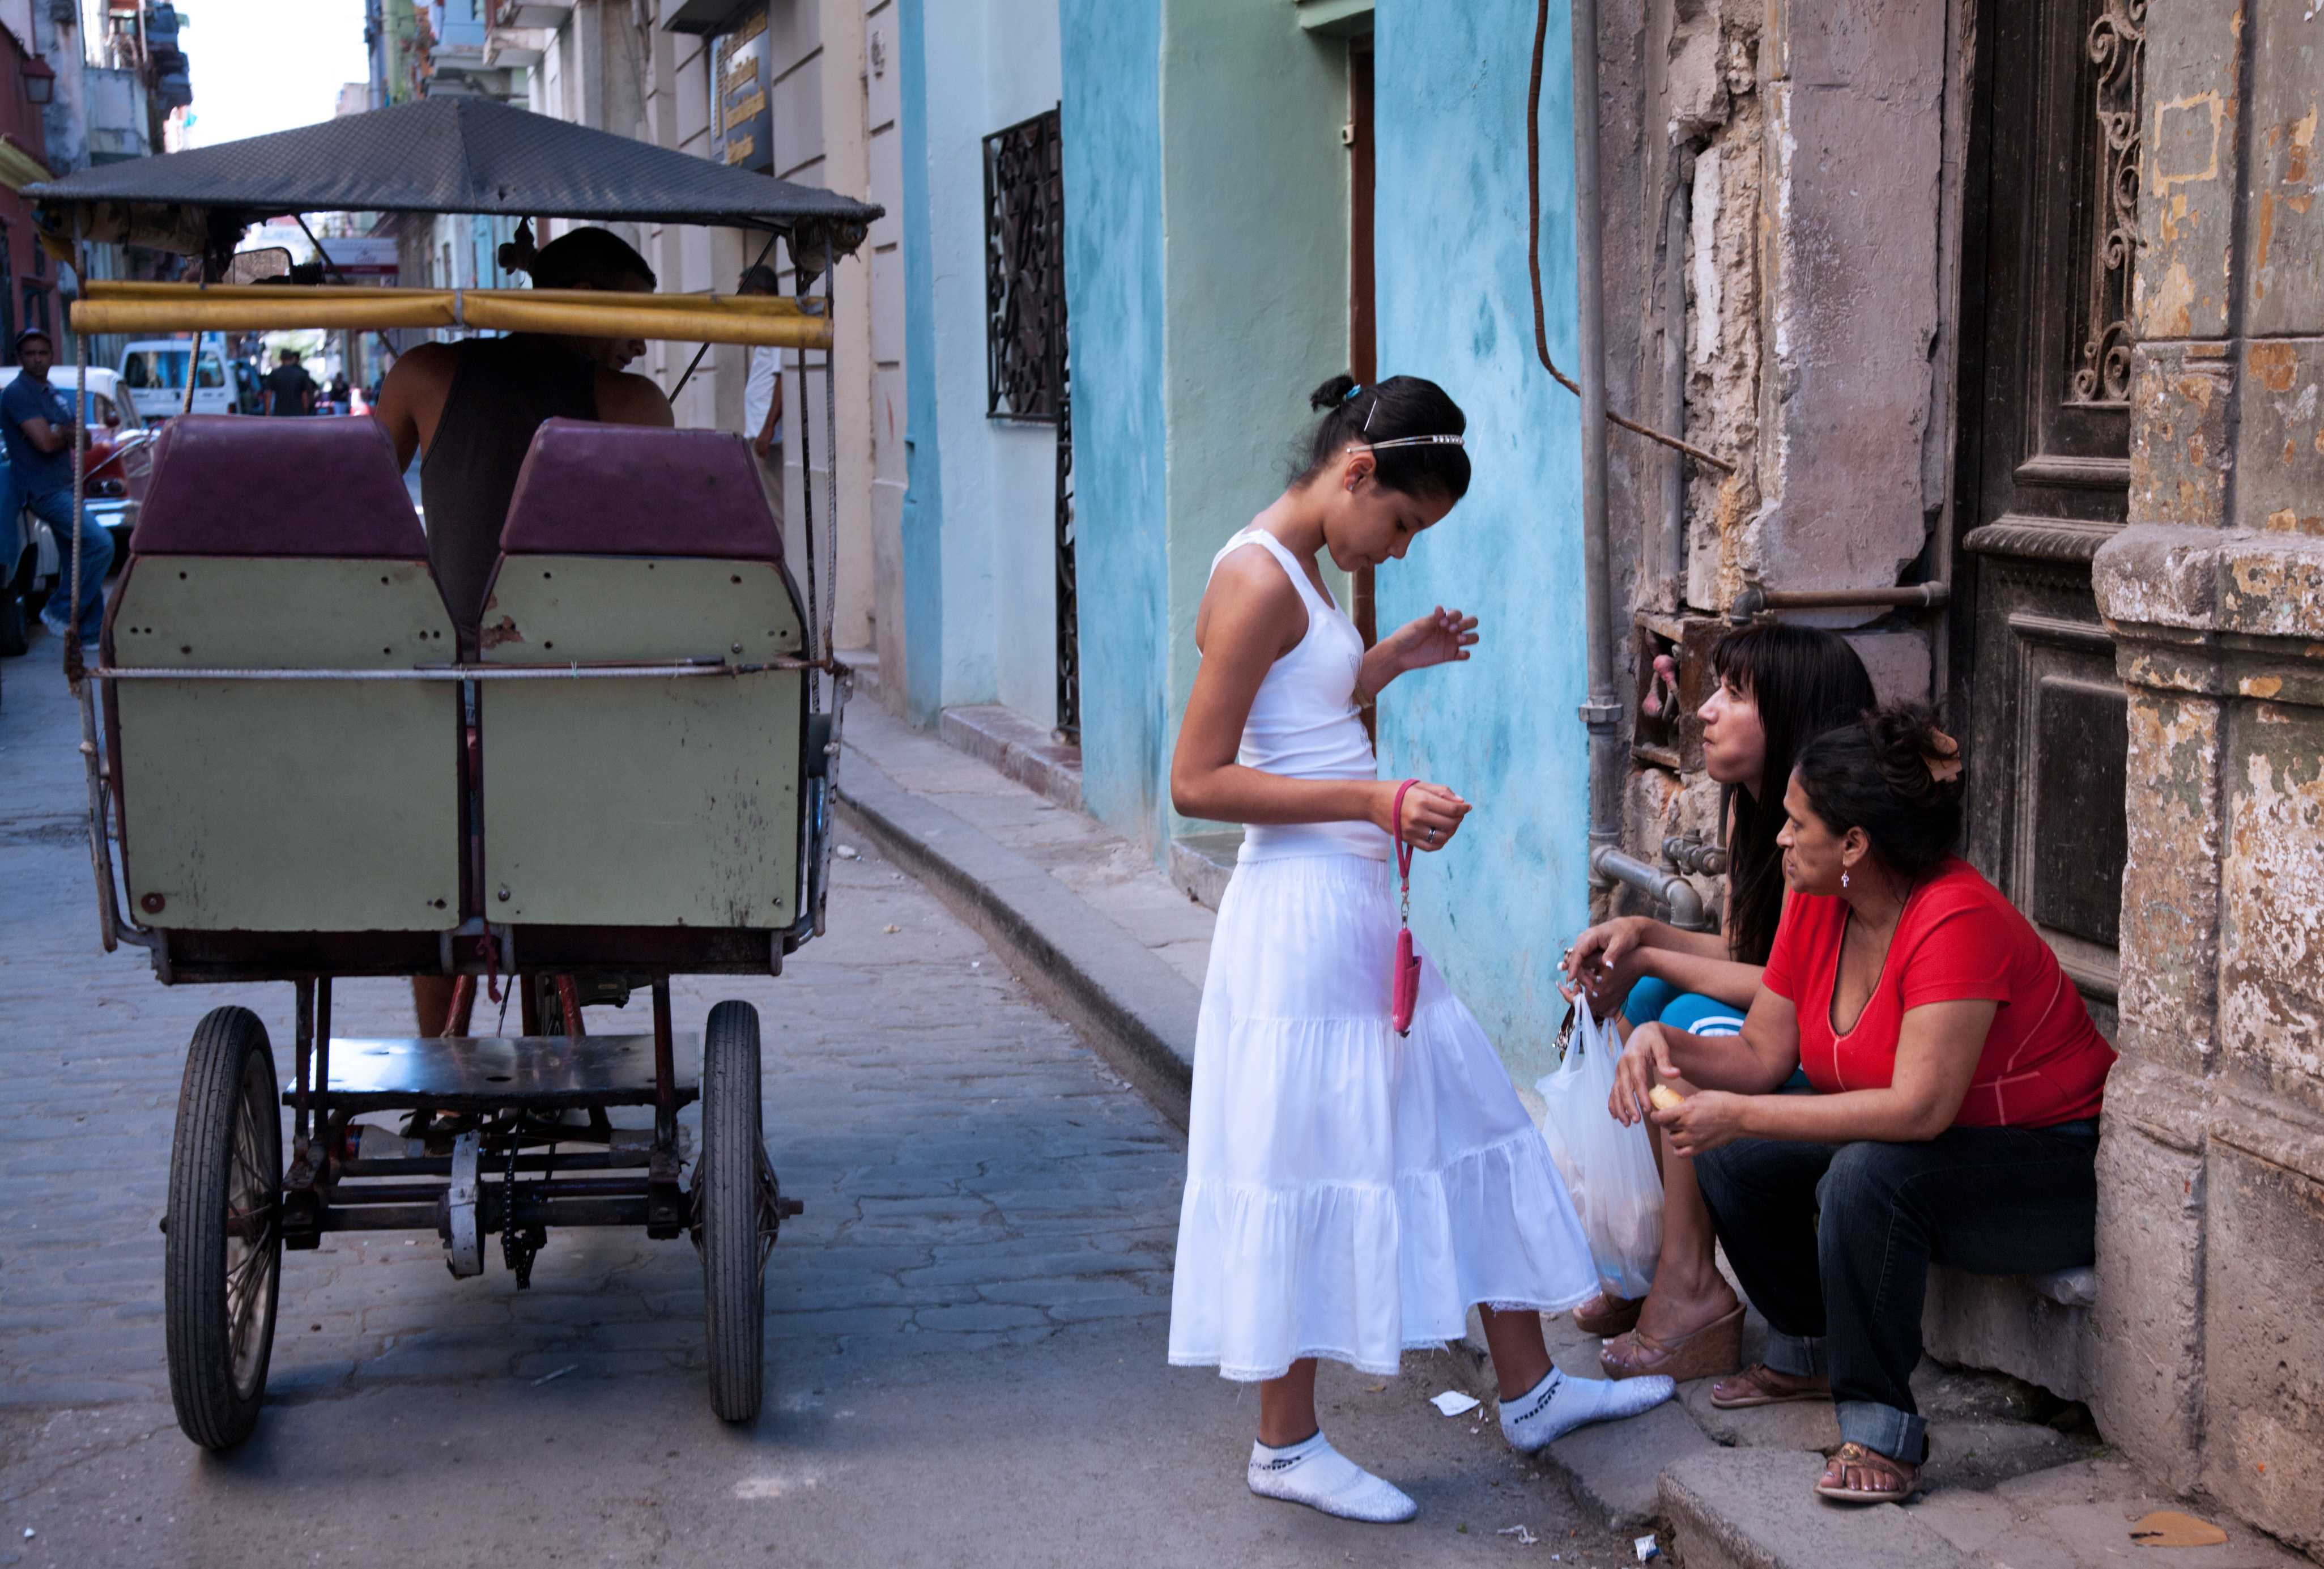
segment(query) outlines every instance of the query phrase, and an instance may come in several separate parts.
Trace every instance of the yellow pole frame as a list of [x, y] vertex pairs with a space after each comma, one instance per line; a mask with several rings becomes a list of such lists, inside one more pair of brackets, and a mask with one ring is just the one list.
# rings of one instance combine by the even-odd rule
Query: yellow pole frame
[[209, 285], [91, 280], [71, 309], [70, 323], [77, 333], [120, 333], [468, 328], [595, 337], [636, 338], [829, 350], [834, 337], [828, 318], [806, 313], [796, 300], [769, 296], [659, 295], [576, 290], [431, 290], [352, 286]]

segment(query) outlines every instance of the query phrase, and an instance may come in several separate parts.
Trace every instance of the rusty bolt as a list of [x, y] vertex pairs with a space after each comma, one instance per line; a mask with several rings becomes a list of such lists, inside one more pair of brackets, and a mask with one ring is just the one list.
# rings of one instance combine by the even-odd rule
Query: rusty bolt
[[148, 892], [143, 896], [140, 901], [141, 907], [147, 914], [158, 914], [164, 909], [166, 901], [164, 896], [158, 892]]

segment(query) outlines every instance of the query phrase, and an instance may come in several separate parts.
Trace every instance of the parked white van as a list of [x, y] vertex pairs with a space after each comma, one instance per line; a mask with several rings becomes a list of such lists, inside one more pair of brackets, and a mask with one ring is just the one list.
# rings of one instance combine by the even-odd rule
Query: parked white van
[[[140, 415], [149, 421], [165, 419], [186, 411], [187, 373], [196, 343], [190, 337], [133, 341], [124, 350], [119, 369], [121, 383]], [[225, 414], [239, 411], [236, 390], [226, 365], [220, 336], [206, 335], [201, 343], [191, 412]]]

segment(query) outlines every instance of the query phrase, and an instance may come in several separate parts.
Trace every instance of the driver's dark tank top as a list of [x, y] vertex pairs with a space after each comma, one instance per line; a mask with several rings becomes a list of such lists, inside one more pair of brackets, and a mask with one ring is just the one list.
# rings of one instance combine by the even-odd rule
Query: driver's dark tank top
[[460, 342], [451, 386], [421, 468], [421, 492], [430, 564], [464, 644], [473, 642], [517, 476], [536, 429], [551, 417], [596, 420], [595, 363], [553, 338], [521, 334]]

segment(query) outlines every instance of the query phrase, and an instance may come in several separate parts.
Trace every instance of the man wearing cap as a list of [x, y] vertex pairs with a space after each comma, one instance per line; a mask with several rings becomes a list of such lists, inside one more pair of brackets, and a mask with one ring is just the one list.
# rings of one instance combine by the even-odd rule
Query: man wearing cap
[[[10, 469], [26, 507], [50, 525], [65, 557], [60, 589], [69, 593], [71, 540], [78, 527], [81, 551], [80, 637], [83, 647], [94, 650], [101, 631], [106, 578], [114, 559], [114, 545], [107, 531], [73, 514], [73, 413], [69, 397], [47, 381], [55, 354], [47, 332], [29, 328], [14, 340], [21, 372], [0, 394], [0, 438], [5, 438]], [[42, 614], [43, 623], [61, 638], [72, 623], [62, 594], [52, 595]]]

